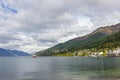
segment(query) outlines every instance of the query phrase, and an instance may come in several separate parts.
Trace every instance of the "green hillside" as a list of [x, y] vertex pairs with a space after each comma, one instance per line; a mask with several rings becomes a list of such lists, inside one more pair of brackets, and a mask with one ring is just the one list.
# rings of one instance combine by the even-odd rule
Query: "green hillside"
[[97, 29], [91, 33], [87, 35], [80, 37], [75, 38], [68, 41], [64, 43], [61, 43], [54, 46], [45, 50], [37, 52], [36, 55], [39, 56], [50, 56], [56, 54], [66, 53], [70, 52], [71, 53], [76, 51], [83, 50], [93, 49], [97, 50], [106, 49], [104, 48], [110, 49], [120, 46], [120, 23], [118, 24], [109, 26], [101, 27]]
[[86, 44], [96, 41], [102, 39], [108, 35], [101, 33], [97, 33], [95, 34], [90, 36], [82, 40], [73, 39], [68, 41], [64, 43], [59, 44], [53, 47], [48, 49], [48, 50], [52, 50], [52, 51], [56, 50], [65, 51], [73, 51], [77, 50], [82, 49], [86, 46]]
[[41, 55], [44, 56], [49, 56], [53, 54], [62, 53], [68, 52], [71, 51], [76, 51], [82, 49], [84, 49], [87, 45], [85, 44], [88, 44], [92, 42], [93, 43], [96, 41], [100, 40], [106, 37], [107, 36], [109, 35], [103, 33], [97, 32], [99, 33], [96, 33], [87, 37], [86, 38], [81, 40], [77, 39], [73, 39], [68, 41], [64, 43], [61, 43], [55, 46], [43, 51], [37, 52], [36, 55], [41, 56]]
[[101, 40], [100, 40], [86, 44], [85, 49], [95, 48], [100, 49], [109, 48], [110, 49], [118, 47], [120, 47], [120, 30], [119, 32], [111, 35]]

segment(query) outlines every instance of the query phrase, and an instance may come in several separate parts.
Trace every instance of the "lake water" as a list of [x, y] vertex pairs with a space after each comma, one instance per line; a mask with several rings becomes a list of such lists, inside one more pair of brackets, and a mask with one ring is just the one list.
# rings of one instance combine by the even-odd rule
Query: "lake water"
[[35, 58], [27, 57], [0, 57], [0, 80], [120, 80], [120, 58], [118, 57], [112, 57], [100, 58], [82, 57], [39, 57]]

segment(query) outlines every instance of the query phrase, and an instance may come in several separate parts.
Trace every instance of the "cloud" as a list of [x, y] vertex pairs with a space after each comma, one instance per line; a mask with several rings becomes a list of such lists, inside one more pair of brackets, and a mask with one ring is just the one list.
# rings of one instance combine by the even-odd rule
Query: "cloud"
[[56, 44], [67, 41], [67, 40], [80, 36], [87, 34], [99, 27], [114, 24], [120, 22], [120, 15], [119, 17], [120, 11], [120, 1], [116, 0], [67, 0], [18, 0], [3, 0], [5, 1], [0, 1], [0, 36], [1, 38], [0, 43], [0, 47], [6, 48], [9, 49], [14, 49], [21, 50], [29, 52], [34, 52], [48, 48], [55, 45]]

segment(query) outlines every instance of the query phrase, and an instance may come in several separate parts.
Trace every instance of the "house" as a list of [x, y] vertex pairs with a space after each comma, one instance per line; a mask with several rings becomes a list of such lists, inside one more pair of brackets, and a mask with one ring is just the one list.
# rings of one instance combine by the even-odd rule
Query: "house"
[[108, 52], [108, 56], [113, 57], [120, 57], [120, 48], [118, 48], [112, 51], [113, 50], [110, 50]]
[[116, 54], [116, 56], [120, 56], [120, 49], [117, 49], [113, 51], [113, 54]]

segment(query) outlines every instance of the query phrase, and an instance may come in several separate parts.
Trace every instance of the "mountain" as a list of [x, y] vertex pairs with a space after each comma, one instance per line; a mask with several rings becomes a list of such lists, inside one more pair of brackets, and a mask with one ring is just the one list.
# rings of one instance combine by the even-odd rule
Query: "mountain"
[[[84, 36], [75, 38], [68, 41], [67, 42], [58, 44], [48, 49], [41, 51], [37, 52], [36, 55], [41, 56], [49, 56], [53, 54], [62, 53], [64, 53], [70, 51], [76, 51], [81, 49], [85, 49], [94, 48], [99, 45], [101, 45], [103, 44], [99, 42], [101, 42], [107, 38], [107, 37], [119, 32], [120, 30], [120, 23], [118, 24], [109, 26], [101, 27], [97, 29], [91, 33]], [[92, 45], [95, 44], [97, 45]]]
[[107, 48], [111, 49], [115, 48], [120, 47], [120, 31], [118, 32], [113, 34], [109, 36], [108, 36], [105, 38], [101, 40], [96, 41], [92, 43], [86, 44], [86, 50], [88, 47], [88, 49], [92, 48], [103, 49]]
[[1, 48], [0, 49], [0, 56], [29, 56], [31, 55], [27, 53], [22, 51], [14, 50], [9, 50]]

